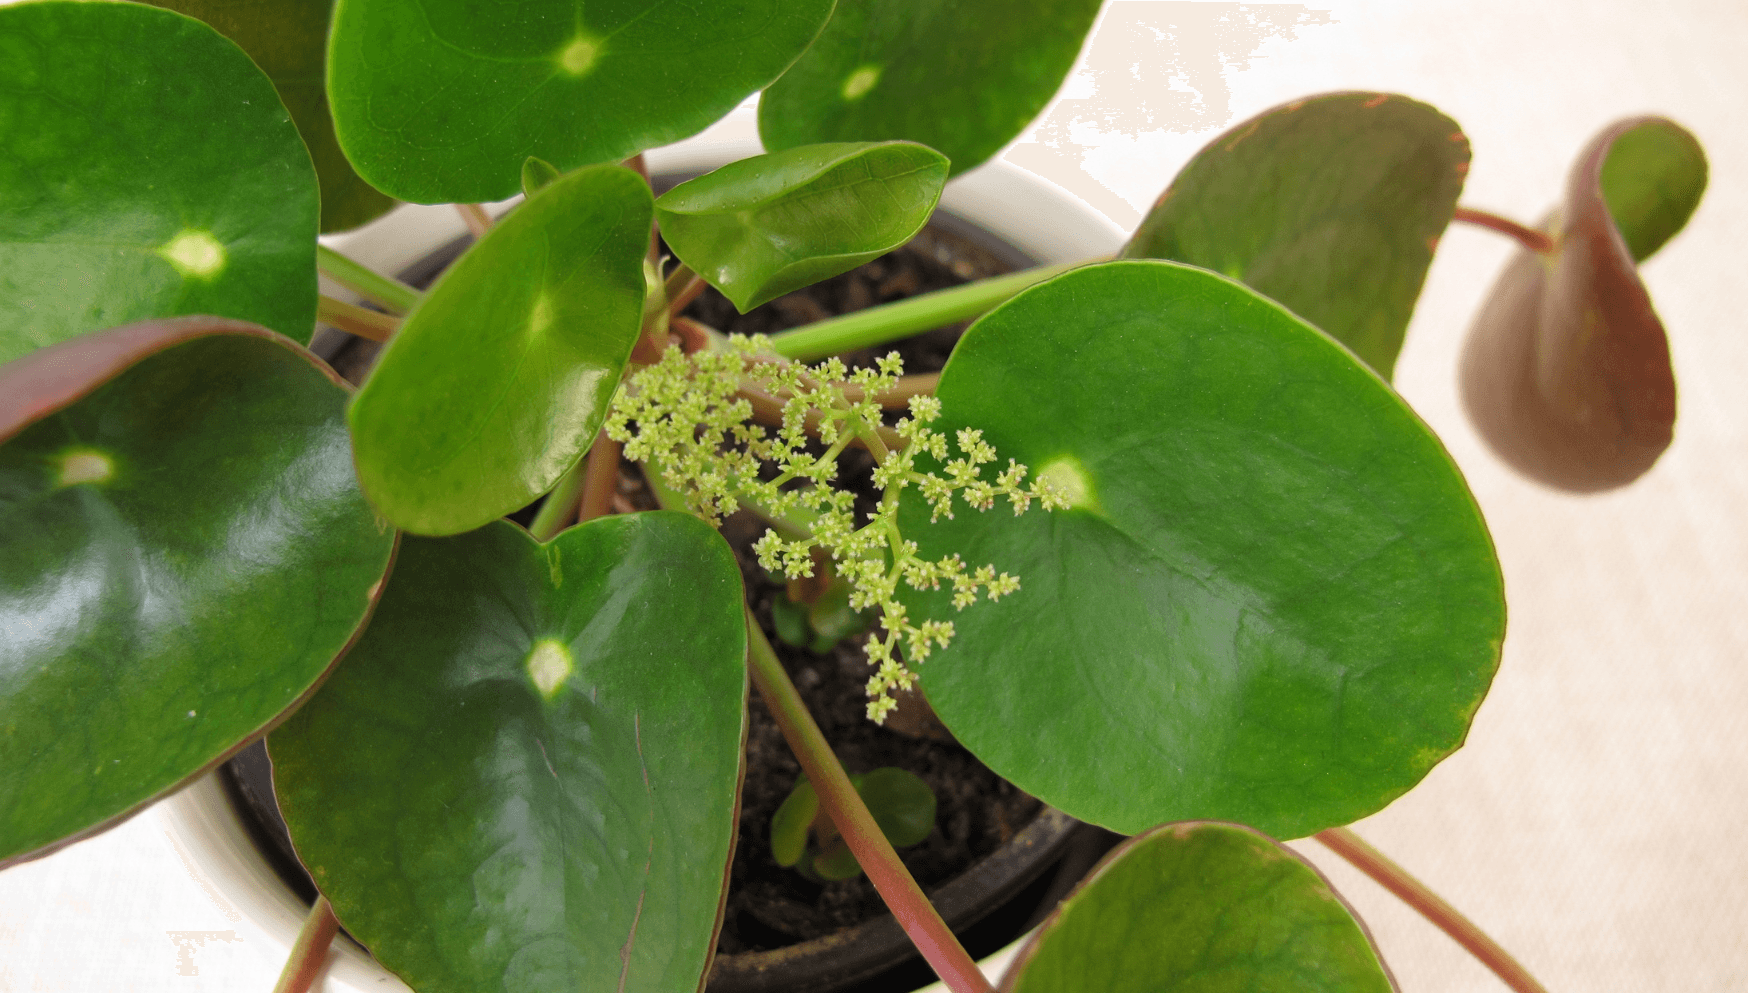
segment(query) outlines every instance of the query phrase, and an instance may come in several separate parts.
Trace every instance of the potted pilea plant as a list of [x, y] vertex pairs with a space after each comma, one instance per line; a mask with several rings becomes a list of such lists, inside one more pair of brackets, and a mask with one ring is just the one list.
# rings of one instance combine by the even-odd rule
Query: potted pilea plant
[[[1458, 125], [1416, 100], [1381, 92], [1315, 95], [1248, 120], [1211, 144], [1175, 178], [1116, 260], [1029, 270], [755, 339], [730, 339], [680, 313], [705, 283], [744, 310], [879, 256], [919, 230], [952, 175], [975, 167], [1013, 137], [1056, 91], [1096, 13], [1096, 2], [1006, 4], [996, 19], [963, 5], [817, 0], [606, 7], [532, 0], [505, 9], [415, 0], [140, 4], [41, 0], [0, 8], [0, 263], [0, 864], [35, 857], [115, 824], [268, 732], [276, 789], [299, 853], [321, 890], [281, 988], [307, 988], [339, 923], [416, 990], [696, 990], [707, 984], [733, 846], [749, 692], [774, 714], [807, 776], [785, 823], [782, 857], [845, 873], [847, 850], [949, 988], [991, 988], [900, 863], [881, 825], [815, 725], [746, 600], [734, 554], [710, 524], [739, 509], [765, 519], [759, 562], [789, 580], [840, 580], [847, 608], [870, 613], [867, 717], [923, 704], [989, 767], [1058, 810], [1131, 836], [1042, 924], [1001, 982], [1004, 990], [1141, 989], [1218, 975], [1236, 985], [1390, 988], [1366, 933], [1315, 872], [1272, 839], [1317, 835], [1428, 913], [1521, 990], [1536, 988], [1509, 957], [1341, 826], [1384, 807], [1460, 745], [1497, 665], [1505, 615], [1499, 568], [1481, 515], [1444, 448], [1387, 383], [1438, 236], [1454, 218], [1499, 228], [1525, 246], [1480, 314], [1460, 373], [1474, 418], [1503, 459], [1549, 485], [1584, 491], [1629, 484], [1668, 445], [1675, 406], [1666, 343], [1634, 266], [1680, 229], [1704, 190], [1705, 160], [1690, 134], [1659, 117], [1611, 125], [1580, 154], [1560, 208], [1534, 229], [1457, 205], [1470, 153]], [[421, 294], [318, 246], [316, 233], [361, 224], [397, 200], [460, 204], [480, 238]], [[629, 158], [700, 130], [757, 90], [765, 153], [654, 196]], [[834, 356], [975, 317], [940, 375], [914, 380], [891, 358], [852, 368]], [[305, 349], [318, 318], [389, 345], [355, 395]], [[622, 455], [638, 461], [665, 510], [603, 514]], [[318, 298], [317, 267], [380, 306]], [[841, 471], [853, 446], [874, 466], [860, 494]], [[495, 225], [477, 204], [528, 195]], [[500, 519], [539, 503], [527, 530]]]

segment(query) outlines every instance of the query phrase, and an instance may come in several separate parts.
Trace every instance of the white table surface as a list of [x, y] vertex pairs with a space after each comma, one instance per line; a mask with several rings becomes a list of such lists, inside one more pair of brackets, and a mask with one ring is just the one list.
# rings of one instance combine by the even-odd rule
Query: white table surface
[[[1674, 446], [1642, 481], [1621, 492], [1585, 498], [1554, 494], [1514, 476], [1487, 452], [1461, 413], [1454, 386], [1455, 358], [1469, 318], [1513, 246], [1481, 230], [1455, 227], [1443, 240], [1397, 371], [1397, 387], [1444, 438], [1483, 504], [1504, 564], [1511, 617], [1503, 667], [1463, 749], [1408, 795], [1357, 829], [1478, 921], [1555, 991], [1725, 991], [1748, 987], [1748, 851], [1738, 842], [1748, 817], [1748, 348], [1748, 320], [1737, 300], [1748, 238], [1747, 5], [1727, 2], [1349, 2], [1296, 5], [1119, 0], [1109, 6], [1061, 97], [1004, 157], [1069, 189], [1122, 225], [1132, 226], [1184, 159], [1233, 122], [1294, 97], [1336, 89], [1392, 89], [1433, 103], [1464, 125], [1476, 154], [1463, 202], [1530, 221], [1555, 201], [1577, 149], [1611, 119], [1647, 111], [1667, 114], [1697, 133], [1710, 156], [1713, 183], [1688, 229], [1646, 265], [1645, 277], [1670, 333], [1681, 399]], [[106, 835], [0, 874], [0, 992], [270, 990], [285, 951], [251, 934], [237, 912], [187, 868], [152, 810]], [[1497, 982], [1449, 941], [1312, 843], [1296, 845], [1325, 870], [1368, 922], [1404, 989], [1413, 993], [1500, 989]]]

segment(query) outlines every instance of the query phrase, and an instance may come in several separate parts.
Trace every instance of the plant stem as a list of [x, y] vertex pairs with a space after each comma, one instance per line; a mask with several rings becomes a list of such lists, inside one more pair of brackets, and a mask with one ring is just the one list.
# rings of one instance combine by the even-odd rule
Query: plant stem
[[492, 225], [492, 218], [481, 205], [469, 203], [458, 203], [454, 205], [475, 240], [482, 238]]
[[704, 280], [682, 262], [675, 270], [666, 277], [665, 292], [668, 303], [670, 316], [677, 315], [708, 287]]
[[318, 299], [318, 319], [336, 328], [373, 341], [386, 342], [395, 332], [402, 322], [399, 318], [320, 295]]
[[1556, 244], [1548, 234], [1525, 226], [1509, 219], [1481, 210], [1458, 206], [1452, 219], [1484, 227], [1513, 238], [1530, 251], [1543, 255], [1552, 254]]
[[603, 429], [598, 435], [588, 454], [582, 488], [582, 493], [576, 520], [581, 523], [610, 514], [617, 482], [619, 464], [623, 445], [609, 438]]
[[584, 482], [588, 459], [584, 457], [565, 473], [547, 496], [529, 526], [529, 532], [538, 542], [548, 542], [570, 523]]
[[1316, 839], [1358, 868], [1437, 926], [1496, 974], [1507, 986], [1518, 993], [1546, 993], [1545, 988], [1513, 957], [1453, 907], [1345, 826], [1318, 832]]
[[307, 993], [324, 965], [329, 949], [338, 927], [338, 922], [326, 897], [318, 895], [316, 901], [300, 930], [285, 966], [274, 989], [274, 993]]
[[529, 532], [538, 541], [543, 543], [550, 540], [574, 521], [580, 523], [609, 513], [617, 479], [618, 464], [622, 446], [608, 438], [603, 430], [597, 437], [586, 456], [575, 464], [548, 493], [545, 500], [529, 525]]
[[317, 260], [319, 269], [330, 278], [376, 303], [398, 314], [404, 314], [414, 308], [423, 296], [419, 291], [395, 279], [381, 275], [331, 248], [317, 244]]
[[899, 859], [839, 764], [752, 614], [748, 608], [749, 666], [753, 681], [816, 792], [821, 805], [909, 937], [945, 984], [955, 993], [994, 993], [987, 979], [953, 935]]
[[776, 353], [790, 359], [808, 361], [850, 350], [883, 344], [923, 331], [978, 316], [1029, 287], [1085, 263], [1079, 262], [1031, 269], [934, 292], [824, 320], [770, 336]]

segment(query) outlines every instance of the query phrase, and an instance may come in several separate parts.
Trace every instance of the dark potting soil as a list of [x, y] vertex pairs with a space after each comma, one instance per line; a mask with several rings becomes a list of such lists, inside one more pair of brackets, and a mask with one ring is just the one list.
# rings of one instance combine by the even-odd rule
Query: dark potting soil
[[[764, 533], [764, 524], [746, 513], [729, 517], [722, 530], [735, 550], [755, 614], [838, 758], [851, 774], [888, 766], [909, 770], [929, 784], [937, 799], [936, 827], [923, 842], [898, 853], [925, 891], [945, 883], [1007, 841], [1041, 810], [1041, 803], [1000, 778], [930, 722], [925, 709], [907, 701], [901, 711], [924, 710], [921, 735], [902, 733], [866, 720], [863, 688], [870, 671], [858, 637], [847, 639], [822, 655], [783, 644], [774, 634], [771, 605], [789, 594], [759, 567], [749, 547]], [[724, 954], [767, 950], [821, 937], [887, 912], [867, 877], [819, 884], [776, 864], [770, 849], [770, 819], [801, 776], [798, 764], [757, 693], [751, 694], [739, 833], [719, 949]], [[767, 334], [854, 310], [1015, 270], [1030, 263], [1009, 249], [980, 243], [973, 230], [951, 218], [933, 224], [904, 247], [853, 270], [741, 314], [714, 289], [707, 290], [684, 313], [727, 334]], [[849, 365], [871, 365], [876, 356], [897, 350], [908, 374], [941, 370], [965, 325], [938, 329], [886, 347], [844, 354]], [[615, 506], [618, 511], [654, 509], [655, 504], [635, 463], [622, 462]], [[873, 461], [860, 449], [849, 449], [840, 463], [840, 483], [860, 486], [858, 511], [871, 511], [877, 497], [866, 481]], [[351, 381], [360, 382], [378, 351], [378, 345], [354, 338], [332, 355], [332, 364]], [[435, 255], [426, 271], [407, 273], [413, 285], [426, 286], [457, 253]], [[526, 525], [535, 507], [511, 516]]]

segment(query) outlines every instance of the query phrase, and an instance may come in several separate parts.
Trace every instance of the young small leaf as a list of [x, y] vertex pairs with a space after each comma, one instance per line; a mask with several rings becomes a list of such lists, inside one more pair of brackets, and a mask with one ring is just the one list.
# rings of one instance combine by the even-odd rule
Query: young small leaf
[[839, 881], [853, 879], [860, 875], [862, 870], [853, 853], [840, 838], [827, 850], [814, 857], [811, 863], [814, 872], [825, 881]]
[[335, 137], [324, 82], [329, 21], [334, 0], [148, 0], [156, 6], [172, 9], [203, 21], [240, 46], [272, 81], [313, 158], [320, 184], [321, 231], [325, 233], [355, 228], [389, 211], [396, 201], [367, 184], [346, 160]]
[[881, 767], [860, 776], [855, 782], [856, 789], [868, 807], [883, 835], [896, 847], [915, 845], [926, 839], [934, 827], [937, 801], [932, 789], [919, 777], [905, 770], [892, 767]]
[[786, 74], [762, 94], [759, 108], [759, 133], [767, 149], [780, 150], [820, 142], [909, 140], [935, 148], [951, 159], [953, 175], [982, 164], [1011, 140], [1043, 109], [1065, 79], [1100, 8], [1097, 0], [840, 0], [822, 34]]
[[579, 4], [571, 0], [517, 0], [512, 17], [500, 6], [460, 0], [338, 0], [329, 51], [328, 86], [339, 141], [362, 175], [389, 194], [420, 203], [491, 201], [513, 195], [526, 157], [535, 155], [563, 170], [618, 160], [699, 132], [781, 74], [810, 43], [831, 14], [832, 0], [740, 0], [702, 5], [636, 0], [615, 4]]
[[1588, 493], [1626, 485], [1650, 469], [1671, 441], [1676, 413], [1676, 390], [1666, 335], [1635, 265], [1682, 227], [1703, 192], [1706, 168], [1696, 140], [1677, 125], [1662, 118], [1634, 118], [1611, 125], [1583, 149], [1570, 175], [1563, 204], [1553, 220], [1554, 250], [1547, 258], [1521, 249], [1508, 264], [1472, 325], [1460, 367], [1461, 388], [1470, 417], [1496, 453], [1524, 475], [1558, 489]]
[[931, 524], [926, 506], [904, 506], [899, 525], [923, 557], [954, 553], [1022, 576], [1018, 592], [954, 615], [949, 591], [906, 595], [915, 616], [953, 616], [957, 636], [916, 670], [941, 721], [992, 769], [1057, 809], [1128, 834], [1175, 819], [1220, 819], [1252, 824], [1278, 837], [1298, 837], [1378, 811], [1458, 747], [1497, 667], [1505, 623], [1501, 574], [1486, 527], [1462, 476], [1434, 434], [1388, 386], [1330, 338], [1247, 287], [1205, 270], [1170, 262], [1124, 261], [1076, 269], [1024, 291], [971, 326], [939, 380], [943, 433], [978, 427], [991, 445], [1055, 484], [1071, 506], [1048, 514], [963, 514]]
[[1394, 993], [1395, 987], [1361, 923], [1317, 871], [1292, 852], [1249, 828], [1223, 823], [1183, 823], [1157, 828], [1122, 843], [1050, 916], [1026, 942], [1001, 981], [1001, 993], [1076, 993], [1088, 989], [1113, 993], [1149, 993], [1160, 990], [1292, 990], [1310, 993]]
[[594, 519], [541, 546], [504, 521], [449, 539], [409, 539], [370, 630], [313, 700], [268, 739], [276, 790], [297, 851], [343, 924], [387, 967], [424, 992], [497, 990], [509, 993], [592, 990], [662, 993], [700, 988], [715, 936], [734, 837], [747, 683], [740, 577], [727, 544], [702, 521], [669, 511]]
[[815, 637], [809, 626], [807, 605], [791, 602], [784, 596], [779, 596], [772, 603], [771, 611], [774, 628], [779, 640], [788, 645], [800, 648], [808, 647]]
[[1456, 124], [1436, 109], [1398, 95], [1361, 92], [1320, 95], [1271, 109], [1217, 137], [1180, 171], [1121, 253], [1126, 257], [1167, 259], [1198, 265], [1236, 279], [1275, 300], [1349, 347], [1388, 380], [1438, 239], [1452, 217], [1470, 163], [1469, 144]]
[[948, 160], [930, 148], [906, 142], [811, 145], [741, 160], [674, 188], [656, 201], [656, 217], [668, 244], [680, 259], [729, 298], [742, 313], [774, 298], [851, 269], [905, 243], [922, 228], [939, 199], [948, 173]]
[[575, 171], [545, 188], [497, 224], [450, 268], [407, 317], [355, 399], [350, 412], [360, 478], [370, 499], [388, 519], [414, 534], [451, 534], [469, 530], [527, 504], [550, 488], [583, 455], [598, 429], [640, 327], [651, 202], [648, 188], [634, 172], [615, 166], [598, 166]]
[[151, 318], [205, 313], [258, 323], [303, 343], [313, 334], [316, 304], [317, 179], [308, 154], [270, 81], [236, 45], [196, 19], [142, 4], [48, 1], [0, 6], [0, 118], [7, 134], [0, 169], [0, 363], [84, 332]]
[[525, 196], [530, 197], [559, 178], [561, 174], [559, 170], [549, 163], [535, 156], [529, 156], [524, 162], [522, 168], [522, 189]]
[[871, 617], [850, 608], [850, 586], [840, 577], [836, 577], [807, 609], [806, 614], [808, 626], [830, 646], [845, 638], [866, 631], [872, 623]]
[[773, 856], [778, 865], [789, 868], [800, 861], [806, 848], [810, 830], [818, 813], [818, 798], [810, 782], [803, 776], [772, 817], [770, 829]]
[[113, 823], [220, 762], [301, 700], [346, 647], [370, 611], [392, 556], [396, 536], [370, 510], [354, 479], [344, 417], [346, 390], [327, 368], [289, 340], [255, 325], [204, 317], [143, 322], [45, 348], [0, 369], [0, 628], [5, 634], [0, 692], [0, 863], [44, 852]]

